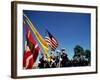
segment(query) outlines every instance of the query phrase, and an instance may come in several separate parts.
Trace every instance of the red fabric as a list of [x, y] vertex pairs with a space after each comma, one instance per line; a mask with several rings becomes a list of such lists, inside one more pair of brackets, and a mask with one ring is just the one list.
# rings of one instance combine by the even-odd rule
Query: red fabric
[[[35, 45], [36, 45], [36, 42], [33, 37], [30, 31], [26, 25], [26, 39], [27, 39]], [[29, 35], [28, 36], [28, 34], [29, 34]]]
[[24, 51], [23, 62], [23, 67], [25, 67], [27, 69], [32, 69], [34, 63], [34, 59], [32, 57], [29, 61], [29, 63], [27, 67], [26, 66], [26, 61], [28, 57], [32, 55], [31, 51], [26, 51], [28, 52]]
[[[36, 60], [40, 49], [38, 45], [35, 49], [36, 43], [36, 42], [33, 37], [31, 32], [30, 31], [27, 26], [25, 26], [26, 30], [26, 40], [30, 41], [30, 42], [34, 45], [33, 54], [31, 50], [29, 51], [25, 50], [24, 52], [23, 59], [23, 67], [26, 67], [26, 61], [27, 59], [30, 55], [34, 55], [33, 56], [29, 61], [28, 67], [25, 69], [32, 69], [32, 67], [34, 64]], [[28, 46], [27, 44], [26, 46]]]
[[38, 53], [40, 48], [39, 47], [38, 45], [35, 49], [33, 58], [35, 63], [36, 60], [38, 55]]

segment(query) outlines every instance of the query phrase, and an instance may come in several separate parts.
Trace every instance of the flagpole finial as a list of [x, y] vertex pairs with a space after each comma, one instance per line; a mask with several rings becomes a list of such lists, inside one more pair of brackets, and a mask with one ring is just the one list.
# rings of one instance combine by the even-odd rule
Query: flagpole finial
[[24, 17], [26, 17], [26, 14], [23, 14]]
[[23, 15], [27, 21], [28, 17], [25, 15], [27, 14], [23, 14]]

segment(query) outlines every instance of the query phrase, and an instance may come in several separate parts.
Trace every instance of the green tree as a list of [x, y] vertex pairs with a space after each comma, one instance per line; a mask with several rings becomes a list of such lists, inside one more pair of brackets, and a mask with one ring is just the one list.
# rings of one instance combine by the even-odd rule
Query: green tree
[[89, 61], [90, 63], [91, 58], [91, 54], [90, 50], [86, 49], [88, 50], [85, 50], [85, 56]]
[[74, 49], [74, 54], [73, 58], [76, 57], [81, 57], [79, 56], [84, 55], [84, 50], [80, 45], [76, 45]]

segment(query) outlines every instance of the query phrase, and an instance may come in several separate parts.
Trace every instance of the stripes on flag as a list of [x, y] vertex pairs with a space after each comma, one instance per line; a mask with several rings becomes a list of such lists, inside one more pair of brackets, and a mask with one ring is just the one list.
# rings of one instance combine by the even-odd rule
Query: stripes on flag
[[28, 28], [27, 24], [24, 24], [26, 31], [26, 37], [25, 44], [25, 48], [23, 56], [23, 68], [28, 69], [32, 69], [35, 62], [36, 62], [39, 52], [40, 49], [34, 38], [33, 38], [32, 34]]
[[[34, 55], [29, 51], [31, 50], [26, 51], [24, 54], [25, 57], [26, 55], [26, 60], [25, 67], [26, 69], [30, 69], [34, 66], [33, 65], [35, 62], [38, 55], [38, 51], [39, 49], [38, 44], [35, 45], [34, 54], [36, 55]], [[27, 45], [26, 44], [26, 46], [27, 46]]]
[[51, 50], [56, 51], [54, 50], [58, 47], [58, 43], [54, 36], [47, 30], [46, 30], [48, 34], [47, 36], [46, 34], [45, 40], [51, 49]]

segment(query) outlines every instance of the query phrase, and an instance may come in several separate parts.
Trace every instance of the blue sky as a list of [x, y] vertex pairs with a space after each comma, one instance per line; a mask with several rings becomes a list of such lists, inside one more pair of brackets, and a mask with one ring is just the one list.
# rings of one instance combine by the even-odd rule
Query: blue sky
[[[91, 15], [87, 13], [78, 13], [62, 12], [52, 12], [42, 11], [38, 11], [24, 10], [23, 13], [26, 14], [36, 28], [43, 38], [45, 38], [45, 28], [49, 30], [54, 37], [55, 35], [55, 37], [57, 40], [59, 44], [58, 48], [56, 49], [59, 50], [62, 48], [65, 48], [69, 58], [71, 59], [73, 57], [74, 53], [73, 49], [76, 45], [80, 45], [81, 46], [85, 49], [89, 49], [90, 51], [91, 36], [90, 38], [91, 34], [90, 35], [91, 31], [90, 32], [91, 28], [90, 26]], [[25, 30], [23, 27], [23, 33], [24, 37], [23, 37], [25, 41]], [[33, 33], [34, 38], [36, 39], [34, 35]], [[37, 42], [38, 44], [38, 41]]]

